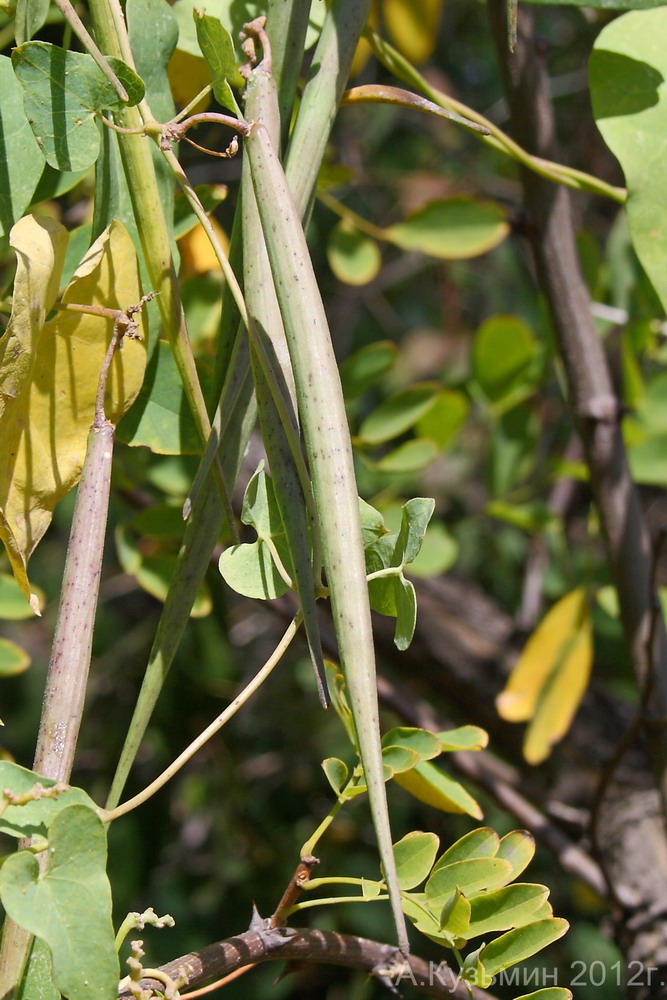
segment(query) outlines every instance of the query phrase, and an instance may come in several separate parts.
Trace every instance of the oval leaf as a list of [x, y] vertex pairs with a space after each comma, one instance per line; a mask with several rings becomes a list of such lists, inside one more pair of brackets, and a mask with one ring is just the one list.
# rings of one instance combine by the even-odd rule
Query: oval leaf
[[406, 890], [413, 889], [426, 879], [433, 865], [439, 846], [439, 838], [433, 833], [413, 831], [394, 844], [394, 849], [399, 885], [401, 889]]
[[443, 751], [448, 752], [462, 750], [480, 750], [485, 748], [488, 744], [488, 735], [482, 728], [475, 726], [464, 726], [451, 730], [443, 731], [437, 734], [439, 740], [440, 740]]
[[487, 252], [499, 244], [510, 231], [504, 210], [496, 203], [479, 201], [464, 197], [448, 200], [434, 201], [419, 210], [405, 220], [384, 231], [385, 238], [405, 250], [418, 250], [440, 259], [467, 259]]
[[9, 677], [14, 676], [23, 672], [29, 667], [31, 660], [27, 652], [15, 643], [5, 638], [0, 638], [0, 678]]
[[474, 891], [492, 888], [505, 883], [511, 872], [509, 863], [497, 858], [478, 858], [459, 862], [434, 869], [425, 887], [425, 892], [431, 907], [444, 906], [454, 892], [459, 889], [467, 895]]
[[472, 831], [462, 837], [446, 850], [435, 866], [435, 870], [442, 866], [465, 860], [487, 857], [495, 857], [500, 844], [500, 840], [497, 833], [489, 827], [483, 827]]
[[474, 937], [497, 931], [503, 931], [522, 926], [534, 920], [536, 912], [548, 898], [549, 890], [545, 885], [518, 883], [506, 886], [498, 890], [476, 896], [471, 901], [469, 937]]
[[340, 373], [345, 399], [350, 400], [357, 398], [373, 385], [394, 366], [398, 356], [398, 347], [390, 341], [378, 341], [362, 348], [352, 354], [341, 364]]
[[394, 439], [409, 430], [437, 401], [441, 393], [441, 386], [434, 382], [424, 382], [410, 387], [395, 394], [384, 401], [363, 422], [359, 431], [359, 437], [365, 444], [374, 445]]
[[552, 745], [565, 735], [587, 686], [592, 662], [592, 628], [587, 595], [584, 588], [577, 588], [559, 601], [548, 613], [528, 641], [502, 693], [498, 696], [497, 707], [500, 715], [509, 721], [531, 720], [524, 746], [524, 755], [529, 763], [537, 764], [549, 755]]
[[494, 316], [481, 325], [475, 337], [472, 359], [474, 375], [487, 398], [493, 402], [505, 399], [531, 387], [537, 353], [537, 342], [532, 332], [524, 322], [515, 316]]
[[412, 727], [395, 727], [383, 735], [382, 746], [398, 746], [407, 748], [415, 752], [421, 760], [428, 760], [439, 755], [441, 751], [440, 740], [432, 733], [423, 729]]
[[508, 861], [512, 866], [512, 880], [518, 877], [526, 868], [535, 854], [535, 839], [531, 833], [523, 830], [512, 831], [501, 838], [496, 855]]
[[494, 976], [500, 971], [528, 958], [565, 934], [569, 926], [568, 922], [562, 918], [548, 918], [508, 932], [482, 948], [479, 957], [488, 976]]
[[396, 782], [418, 800], [446, 812], [467, 814], [477, 819], [482, 818], [482, 811], [478, 804], [462, 785], [450, 778], [433, 764], [426, 762], [418, 765], [410, 771], [395, 777]]
[[331, 269], [338, 280], [350, 285], [359, 286], [369, 283], [377, 276], [381, 265], [381, 254], [376, 241], [343, 221], [336, 225], [330, 234], [327, 244], [327, 256]]

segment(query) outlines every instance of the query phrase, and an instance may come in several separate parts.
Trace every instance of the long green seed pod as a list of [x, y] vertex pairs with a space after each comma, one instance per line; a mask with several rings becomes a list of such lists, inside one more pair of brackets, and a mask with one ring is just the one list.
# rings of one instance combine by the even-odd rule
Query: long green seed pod
[[[271, 470], [276, 498], [285, 530], [291, 557], [294, 580], [302, 608], [305, 630], [321, 702], [326, 708], [329, 702], [318, 624], [306, 504], [289, 440], [277, 409], [254, 344], [251, 355], [262, 435]], [[274, 370], [282, 384], [277, 387], [288, 404], [294, 430], [297, 426], [292, 369], [280, 311], [273, 284], [272, 275], [253, 189], [249, 163], [245, 158], [243, 166], [242, 182], [243, 188], [244, 293], [254, 335], [264, 343], [264, 355], [275, 359]], [[250, 77], [245, 96], [245, 113], [250, 120], [261, 120], [278, 146], [280, 139], [280, 122], [275, 82], [270, 74], [257, 69]], [[291, 437], [300, 448], [298, 433]]]
[[323, 553], [341, 661], [347, 681], [362, 762], [366, 776], [370, 805], [389, 893], [401, 951], [407, 955], [409, 947], [393, 853], [382, 762], [373, 639], [353, 459], [339, 374], [324, 310], [302, 228], [282, 167], [273, 149], [267, 128], [259, 122], [251, 131], [245, 145], [294, 371], [301, 421], [312, 478]]

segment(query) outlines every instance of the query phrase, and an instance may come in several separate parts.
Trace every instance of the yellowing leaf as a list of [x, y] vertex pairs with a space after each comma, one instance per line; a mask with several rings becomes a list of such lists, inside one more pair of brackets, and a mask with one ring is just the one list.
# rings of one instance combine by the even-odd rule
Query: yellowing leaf
[[[203, 274], [213, 270], [220, 271], [220, 265], [207, 235], [200, 223], [190, 230], [179, 240], [178, 244], [181, 255], [182, 269], [182, 275], [186, 277], [195, 274]], [[211, 224], [217, 235], [226, 253], [229, 245], [228, 237], [214, 219], [210, 219]]]
[[[211, 76], [205, 61], [200, 55], [195, 55], [177, 48], [172, 55], [167, 70], [168, 77], [174, 99], [179, 106], [184, 107], [190, 103], [204, 87], [211, 83]], [[200, 113], [206, 110], [210, 103], [210, 96], [206, 95], [192, 108], [192, 113]]]
[[[55, 221], [39, 217], [26, 217], [15, 224], [10, 237], [18, 258], [12, 314], [7, 331], [0, 341], [0, 535], [6, 546], [17, 581], [38, 614], [27, 576], [27, 561], [49, 525], [55, 504], [78, 482], [83, 461], [88, 433], [93, 420], [98, 378], [113, 326], [109, 318], [71, 311], [60, 311], [45, 324], [45, 316], [55, 300], [67, 242], [67, 232]], [[141, 299], [136, 253], [125, 226], [115, 221], [87, 252], [62, 300], [69, 302], [123, 310]], [[108, 382], [106, 415], [115, 422], [139, 392], [145, 365], [145, 343], [128, 339], [115, 357]]]
[[384, 20], [393, 41], [401, 53], [411, 62], [420, 65], [427, 60], [434, 50], [444, 1], [442, 0], [384, 0], [382, 8]]
[[467, 814], [478, 820], [483, 814], [478, 804], [460, 783], [455, 781], [434, 765], [428, 762], [422, 762], [408, 771], [394, 775], [394, 781], [418, 800], [445, 812]]
[[587, 686], [592, 662], [592, 628], [586, 592], [583, 588], [577, 588], [559, 601], [548, 613], [528, 641], [503, 691], [496, 702], [499, 715], [509, 721], [530, 721], [524, 744], [524, 756], [529, 763], [536, 764], [546, 759], [552, 746], [565, 734]]

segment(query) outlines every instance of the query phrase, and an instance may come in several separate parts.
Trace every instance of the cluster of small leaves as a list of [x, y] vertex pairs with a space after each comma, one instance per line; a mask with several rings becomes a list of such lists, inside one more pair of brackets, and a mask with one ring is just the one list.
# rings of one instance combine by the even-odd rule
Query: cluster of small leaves
[[[514, 882], [532, 859], [535, 848], [532, 836], [524, 831], [514, 831], [501, 838], [489, 827], [472, 830], [436, 858], [440, 840], [432, 833], [412, 832], [395, 845], [405, 913], [417, 929], [431, 939], [454, 951], [460, 957], [462, 977], [480, 987], [489, 987], [492, 978], [501, 971], [526, 959], [563, 935], [569, 926], [563, 918], [553, 918], [546, 885]], [[497, 932], [505, 932], [491, 942], [485, 941], [465, 956], [460, 954], [470, 942]]]
[[[395, 643], [401, 651], [408, 647], [413, 637], [416, 621], [416, 597], [413, 584], [404, 576], [404, 570], [417, 556], [423, 543], [427, 527], [434, 510], [434, 500], [416, 497], [403, 505], [400, 529], [396, 531], [389, 531], [380, 512], [360, 499], [360, 508], [367, 572], [376, 576], [368, 582], [372, 608], [382, 614], [396, 618]], [[246, 597], [272, 599], [283, 595], [290, 589], [292, 574], [291, 560], [285, 530], [273, 489], [271, 477], [266, 473], [262, 462], [251, 479], [245, 492], [241, 517], [243, 523], [253, 528], [257, 535], [257, 541], [237, 544], [226, 549], [219, 558], [219, 569], [228, 586]]]
[[[491, 828], [483, 827], [466, 834], [438, 857], [439, 839], [435, 834], [415, 830], [393, 845], [405, 914], [420, 932], [457, 954], [463, 978], [479, 986], [488, 987], [493, 977], [505, 969], [524, 960], [565, 934], [568, 921], [553, 917], [546, 886], [515, 881], [531, 861], [535, 851], [534, 837], [525, 831], [514, 831], [501, 838]], [[487, 742], [486, 733], [477, 727], [468, 726], [435, 734], [418, 728], [398, 727], [387, 732], [382, 740], [386, 780], [392, 779], [421, 801], [447, 812], [464, 812], [481, 819], [481, 810], [466, 790], [431, 762], [442, 752], [483, 749]], [[325, 774], [339, 802], [349, 801], [366, 791], [361, 767], [350, 773], [344, 761], [330, 757], [322, 763]], [[342, 677], [331, 678], [332, 699], [352, 740], [354, 735]], [[363, 899], [376, 900], [384, 888], [384, 882], [359, 880]], [[464, 957], [462, 952], [472, 940], [502, 931], [501, 937], [481, 944]]]

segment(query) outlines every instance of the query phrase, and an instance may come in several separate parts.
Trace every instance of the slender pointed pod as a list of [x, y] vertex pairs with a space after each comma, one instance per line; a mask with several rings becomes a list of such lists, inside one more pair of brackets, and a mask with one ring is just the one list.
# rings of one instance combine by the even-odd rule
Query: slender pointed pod
[[[108, 810], [118, 805], [129, 773], [186, 626], [225, 516], [220, 496], [212, 476], [209, 476], [193, 503], [176, 566], [149, 656], [144, 678], [106, 804]], [[240, 388], [236, 389], [236, 373], [232, 371], [228, 380], [229, 391], [221, 401], [221, 434], [226, 446], [221, 458], [225, 478], [230, 482], [235, 481], [249, 439], [256, 420], [256, 409], [249, 371], [246, 366]], [[233, 392], [237, 398], [233, 409], [229, 411], [224, 402]]]
[[[348, 78], [355, 51], [368, 17], [371, 0], [331, 0], [314, 55], [285, 157], [285, 170], [299, 214], [302, 218], [308, 218], [317, 175]], [[313, 164], [318, 165], [313, 173]]]
[[410, 953], [393, 853], [381, 752], [375, 664], [367, 584], [352, 452], [340, 380], [323, 306], [298, 213], [266, 126], [257, 122], [248, 136], [245, 145], [295, 376], [300, 417], [312, 479], [322, 545], [323, 560], [329, 586], [340, 655], [347, 682], [381, 859], [383, 864], [401, 951]]
[[[298, 470], [287, 433], [275, 403], [267, 378], [280, 382], [272, 388], [281, 393], [294, 432], [290, 438], [300, 448], [292, 367], [253, 188], [249, 162], [246, 157], [243, 166], [242, 182], [243, 191], [244, 294], [252, 323], [253, 343], [251, 355], [262, 434], [272, 475], [274, 489], [290, 552], [294, 582], [300, 600], [308, 646], [322, 704], [327, 708], [329, 700], [317, 618], [314, 573], [319, 573], [319, 566], [312, 566], [308, 510], [302, 487], [309, 491], [309, 483], [300, 483]], [[251, 74], [246, 91], [245, 112], [248, 119], [262, 121], [277, 145], [280, 139], [280, 122], [275, 82], [269, 73], [258, 69]], [[264, 370], [254, 340], [263, 342], [263, 357], [273, 360], [271, 376]]]
[[114, 437], [114, 427], [108, 420], [100, 420], [91, 428], [75, 504], [63, 578], [58, 616], [47, 677], [34, 769], [43, 776], [66, 782], [70, 776], [82, 713], [90, 662], [94, 621], [98, 595], [107, 519]]

